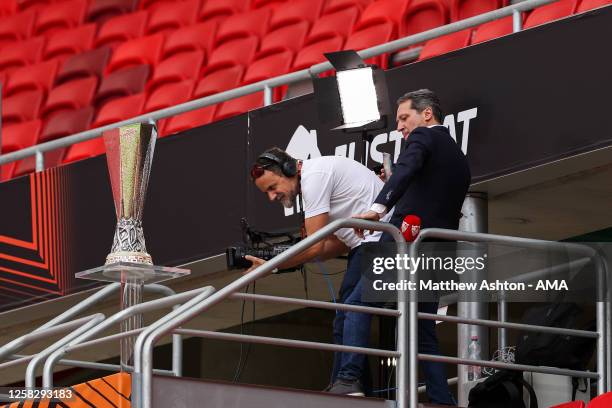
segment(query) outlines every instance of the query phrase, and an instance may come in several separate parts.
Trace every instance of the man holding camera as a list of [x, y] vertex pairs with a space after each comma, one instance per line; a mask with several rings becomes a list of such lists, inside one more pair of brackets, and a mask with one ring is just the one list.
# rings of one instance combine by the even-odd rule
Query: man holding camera
[[[270, 148], [260, 155], [253, 166], [250, 175], [259, 190], [266, 194], [270, 201], [277, 202], [288, 208], [295, 206], [297, 197], [301, 196], [304, 215], [304, 226], [306, 235], [311, 235], [332, 221], [367, 211], [382, 188], [384, 184], [375, 173], [355, 160], [339, 156], [325, 156], [304, 161], [296, 160], [279, 148]], [[333, 258], [348, 252], [347, 269], [340, 288], [338, 301], [343, 304], [361, 277], [360, 264], [360, 246], [363, 241], [379, 241], [381, 232], [373, 232], [362, 239], [350, 228], [343, 228], [279, 266], [280, 270], [315, 260], [320, 261]], [[334, 343], [343, 344], [343, 331], [345, 312], [338, 311], [334, 320]], [[332, 376], [333, 385], [340, 366], [341, 352], [334, 355], [334, 366]], [[250, 256], [245, 256], [253, 265], [249, 271], [264, 263], [264, 260]], [[345, 394], [364, 396], [362, 388], [354, 388]], [[391, 212], [382, 221], [389, 220]]]

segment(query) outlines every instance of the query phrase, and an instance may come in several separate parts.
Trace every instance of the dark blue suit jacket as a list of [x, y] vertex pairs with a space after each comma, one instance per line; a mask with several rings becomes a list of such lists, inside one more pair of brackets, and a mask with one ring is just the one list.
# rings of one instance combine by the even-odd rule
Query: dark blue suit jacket
[[391, 178], [385, 184], [375, 201], [386, 206], [387, 210], [396, 207], [390, 222], [399, 228], [405, 215], [412, 214], [421, 217], [421, 228], [439, 228], [458, 229], [462, 205], [470, 184], [471, 176], [467, 160], [445, 126], [436, 126], [431, 128], [419, 127], [413, 130], [409, 135], [394, 167]]

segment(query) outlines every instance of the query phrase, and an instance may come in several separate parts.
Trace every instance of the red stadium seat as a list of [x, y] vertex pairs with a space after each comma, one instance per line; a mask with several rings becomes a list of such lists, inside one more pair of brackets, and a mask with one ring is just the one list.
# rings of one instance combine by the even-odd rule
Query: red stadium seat
[[221, 105], [218, 109], [215, 115], [215, 120], [222, 120], [234, 116], [259, 108], [263, 106], [263, 92], [256, 92], [256, 93], [247, 95], [239, 98], [230, 100], [223, 103]]
[[93, 76], [100, 78], [111, 56], [111, 51], [110, 47], [103, 47], [97, 49], [71, 56], [63, 62], [56, 79], [56, 84], [60, 84], [71, 80]]
[[208, 60], [207, 66], [204, 72], [208, 74], [214, 71], [237, 65], [245, 67], [253, 61], [258, 45], [259, 40], [255, 37], [247, 37], [247, 38], [235, 40], [222, 45], [214, 50]]
[[490, 40], [506, 35], [513, 33], [513, 16], [509, 16], [486, 23], [479, 26], [475, 29], [472, 39], [472, 44], [475, 44]]
[[570, 402], [569, 402], [553, 406], [549, 407], [550, 408], [583, 408], [585, 407], [585, 403], [582, 401], [572, 401]]
[[158, 88], [149, 95], [145, 104], [144, 112], [149, 112], [158, 110], [185, 102], [190, 99], [196, 82], [192, 80], [187, 80], [178, 83], [174, 83], [162, 86]]
[[309, 27], [309, 23], [305, 22], [283, 27], [269, 33], [262, 39], [257, 58], [276, 53], [286, 51], [290, 51], [294, 54], [303, 47]]
[[138, 0], [92, 0], [87, 12], [86, 20], [90, 22], [95, 22], [99, 24], [103, 23], [109, 19], [116, 16], [134, 11], [136, 8]]
[[319, 17], [322, 11], [324, 2], [321, 0], [292, 0], [276, 8], [270, 23], [270, 29], [273, 30], [286, 26], [298, 23], [302, 21], [307, 21], [311, 24]]
[[91, 128], [95, 128], [125, 120], [140, 115], [143, 111], [146, 98], [146, 93], [141, 93], [132, 95], [111, 100], [101, 107]]
[[425, 31], [444, 25], [448, 22], [448, 10], [446, 4], [441, 0], [412, 0], [402, 19], [399, 32], [402, 37]]
[[415, 0], [410, 1], [402, 0], [378, 0], [370, 4], [363, 12], [358, 22], [354, 28], [355, 31], [363, 29], [371, 26], [389, 22], [393, 24], [393, 27], [397, 30], [401, 23], [409, 4], [412, 4]]
[[[394, 39], [393, 35], [394, 29], [391, 23], [387, 22], [376, 25], [373, 25], [355, 32], [350, 35], [344, 47], [346, 49], [361, 50], [385, 43]], [[377, 65], [385, 69], [388, 67], [388, 55], [385, 54], [368, 59], [366, 62]]]
[[15, 123], [30, 121], [38, 118], [45, 94], [42, 90], [32, 90], [27, 92], [22, 92], [13, 96], [2, 99], [2, 122], [3, 126]]
[[455, 50], [465, 47], [469, 45], [472, 33], [472, 29], [467, 29], [427, 41], [420, 53], [418, 60], [422, 60], [430, 58]]
[[200, 50], [204, 51], [206, 56], [210, 55], [210, 51], [212, 50], [217, 27], [217, 23], [213, 22], [205, 22], [179, 29], [171, 33], [167, 36], [162, 54], [162, 60], [182, 52], [188, 52]]
[[194, 98], [199, 98], [218, 93], [238, 87], [242, 82], [244, 70], [243, 66], [233, 66], [228, 68], [216, 71], [209, 75], [205, 75], [198, 83], [193, 94]]
[[568, 16], [574, 13], [577, 7], [578, 0], [559, 0], [557, 2], [545, 5], [535, 9], [526, 17], [524, 29], [530, 28]]
[[269, 78], [278, 76], [287, 73], [292, 65], [293, 55], [292, 51], [285, 51], [273, 54], [256, 60], [251, 63], [247, 69], [243, 81], [244, 84], [255, 83]]
[[251, 3], [251, 8], [253, 9], [268, 8], [272, 8], [279, 7], [277, 6], [284, 3], [288, 0], [252, 0]]
[[612, 392], [607, 392], [607, 393], [600, 395], [593, 399], [588, 403], [587, 408], [609, 408], [612, 404]]
[[47, 34], [60, 30], [75, 27], [81, 24], [84, 20], [87, 10], [87, 0], [69, 0], [49, 5], [38, 13], [37, 19], [34, 31], [36, 35]]
[[219, 21], [231, 15], [240, 13], [248, 10], [250, 5], [250, 0], [206, 0], [203, 5], [200, 12], [199, 19], [201, 21]]
[[119, 45], [112, 55], [111, 60], [106, 69], [106, 73], [111, 73], [120, 69], [136, 65], [147, 64], [154, 66], [160, 60], [164, 38], [162, 34], [156, 34], [150, 36], [138, 38]]
[[6, 95], [8, 96], [16, 94], [24, 91], [39, 90], [43, 91], [43, 98], [53, 85], [58, 69], [59, 61], [49, 61], [38, 64], [26, 66], [12, 73], [6, 88]]
[[101, 82], [97, 93], [94, 100], [94, 104], [98, 107], [112, 99], [139, 93], [144, 91], [151, 72], [149, 65], [141, 65], [120, 70], [104, 77]]
[[360, 12], [367, 8], [374, 0], [328, 0], [324, 8], [323, 14], [329, 14], [348, 9], [355, 9]]
[[216, 34], [215, 45], [217, 47], [232, 40], [254, 36], [261, 39], [267, 31], [271, 15], [270, 9], [260, 9], [234, 15], [224, 20], [220, 25]]
[[308, 68], [313, 65], [325, 61], [323, 53], [330, 52], [339, 51], [343, 49], [344, 40], [340, 37], [334, 37], [308, 45], [298, 52], [293, 64], [293, 70], [299, 70]]
[[451, 0], [451, 8], [450, 13], [451, 21], [456, 21], [464, 19], [488, 12], [503, 7], [505, 4], [504, 0]]
[[611, 4], [612, 4], [612, 0], [582, 0], [578, 7], [576, 11], [578, 13], [586, 11]]
[[35, 22], [36, 12], [26, 11], [9, 17], [5, 17], [0, 20], [0, 46], [11, 43], [24, 40], [30, 37], [33, 31]]
[[151, 92], [160, 86], [170, 83], [179, 82], [190, 79], [194, 79], [198, 78], [204, 61], [204, 55], [203, 51], [193, 51], [189, 53], [181, 53], [158, 64], [155, 68], [153, 76], [147, 85], [147, 91]]
[[200, 0], [191, 0], [190, 1], [163, 3], [150, 12], [149, 21], [147, 27], [147, 34], [161, 33], [166, 32], [190, 25], [195, 23], [200, 6]]
[[75, 110], [90, 105], [96, 92], [96, 88], [98, 83], [98, 79], [94, 77], [89, 77], [68, 82], [54, 88], [50, 91], [42, 112], [42, 116], [48, 118], [53, 114], [63, 110]]
[[105, 45], [115, 47], [125, 41], [141, 37], [145, 32], [148, 15], [148, 11], [139, 11], [137, 12], [118, 16], [110, 19], [103, 24], [100, 28], [95, 41], [95, 46], [98, 47]]
[[17, 5], [17, 0], [5, 0], [1, 2], [0, 3], [0, 16], [11, 16], [17, 13], [18, 8]]
[[37, 37], [25, 41], [9, 44], [2, 48], [2, 52], [0, 54], [0, 71], [13, 71], [19, 67], [35, 63], [41, 59], [44, 47], [45, 41], [44, 37]]
[[18, 6], [19, 10], [26, 10], [30, 11], [39, 10], [45, 7], [53, 2], [53, 0], [20, 0]]
[[355, 24], [359, 15], [359, 11], [355, 8], [347, 8], [333, 13], [324, 15], [315, 22], [307, 38], [306, 43], [310, 44], [327, 39], [335, 37], [339, 37], [345, 40], [351, 32], [352, 28]]
[[183, 113], [167, 119], [163, 120], [164, 123], [159, 125], [163, 130], [162, 136], [170, 135], [207, 124], [213, 121], [214, 116], [217, 109], [217, 105], [213, 105]]
[[96, 24], [86, 24], [73, 29], [66, 30], [55, 33], [48, 40], [43, 55], [43, 59], [59, 58], [64, 60], [71, 55], [86, 51], [92, 48], [96, 32]]
[[[87, 129], [93, 117], [93, 108], [89, 106], [75, 111], [69, 111], [59, 112], [48, 120], [45, 124], [37, 143], [41, 143], [78, 133]], [[35, 160], [33, 156], [17, 163], [13, 176], [16, 177], [33, 172], [35, 168]], [[45, 153], [45, 164], [46, 168], [55, 166], [60, 163], [66, 149], [59, 149]]]
[[[2, 137], [2, 153], [8, 153], [26, 148], [35, 145], [38, 139], [42, 126], [42, 122], [39, 120], [33, 120], [33, 121], [7, 126], [3, 128]], [[17, 163], [15, 161], [1, 166], [0, 173], [1, 171], [0, 180], [4, 181], [14, 177], [14, 169]]]
[[87, 141], [75, 144], [69, 147], [63, 160], [61, 162], [65, 164], [105, 154], [105, 149], [104, 140], [101, 136]]

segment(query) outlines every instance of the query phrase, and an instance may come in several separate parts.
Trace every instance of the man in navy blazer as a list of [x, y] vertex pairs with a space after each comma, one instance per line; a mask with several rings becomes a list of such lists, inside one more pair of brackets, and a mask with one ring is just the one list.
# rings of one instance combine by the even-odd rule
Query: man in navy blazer
[[[419, 216], [421, 220], [421, 228], [439, 228], [458, 229], [462, 206], [471, 178], [467, 160], [445, 126], [441, 125], [442, 113], [438, 97], [430, 90], [422, 89], [404, 95], [397, 101], [397, 130], [404, 135], [404, 145], [391, 176], [375, 200], [370, 210], [354, 217], [378, 221], [394, 206], [394, 213], [390, 222], [399, 228], [405, 216], [411, 214]], [[421, 366], [425, 375], [426, 389], [430, 402], [438, 404], [457, 405], [449, 390], [444, 364], [422, 361]], [[342, 393], [360, 386], [359, 382], [365, 362], [365, 356], [352, 353], [344, 353], [338, 379], [332, 392]], [[371, 316], [361, 313], [347, 312], [344, 326], [343, 345], [367, 347], [369, 337]], [[419, 320], [419, 353], [440, 354], [435, 330], [435, 322], [430, 320]], [[363, 278], [346, 300], [346, 304], [368, 305], [360, 299]], [[437, 313], [438, 302], [419, 303], [419, 312]], [[385, 233], [380, 241], [393, 242], [392, 238]]]

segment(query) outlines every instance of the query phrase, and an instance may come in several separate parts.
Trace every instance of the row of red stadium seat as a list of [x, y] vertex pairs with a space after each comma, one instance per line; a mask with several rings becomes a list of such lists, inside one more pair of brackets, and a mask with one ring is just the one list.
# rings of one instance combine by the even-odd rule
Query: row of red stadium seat
[[[115, 122], [148, 112], [309, 67], [324, 60], [323, 53], [345, 49], [363, 49], [504, 6], [506, 0], [165, 0], [25, 0], [18, 3], [2, 2], [0, 17], [0, 80], [3, 84], [2, 121], [15, 134], [21, 124], [38, 123], [40, 129], [35, 138], [20, 139], [19, 144], [3, 137], [3, 153], [10, 149], [6, 143], [22, 148], [69, 134]], [[259, 93], [160, 121], [161, 135], [171, 134], [262, 106], [263, 96]], [[512, 18], [508, 17], [470, 29], [428, 41], [420, 53], [420, 60], [512, 33]], [[612, 2], [612, 0], [562, 0], [525, 13], [524, 27], [528, 28]], [[96, 141], [72, 147], [63, 159], [68, 162], [84, 156], [89, 145], [93, 156], [98, 153]], [[2, 174], [19, 175], [31, 169], [33, 161]], [[367, 61], [386, 68], [390, 57], [384, 54]], [[281, 100], [286, 86], [274, 90], [274, 100]], [[70, 126], [58, 126], [58, 118], [69, 118]], [[55, 158], [61, 161], [63, 153], [58, 153]]]

